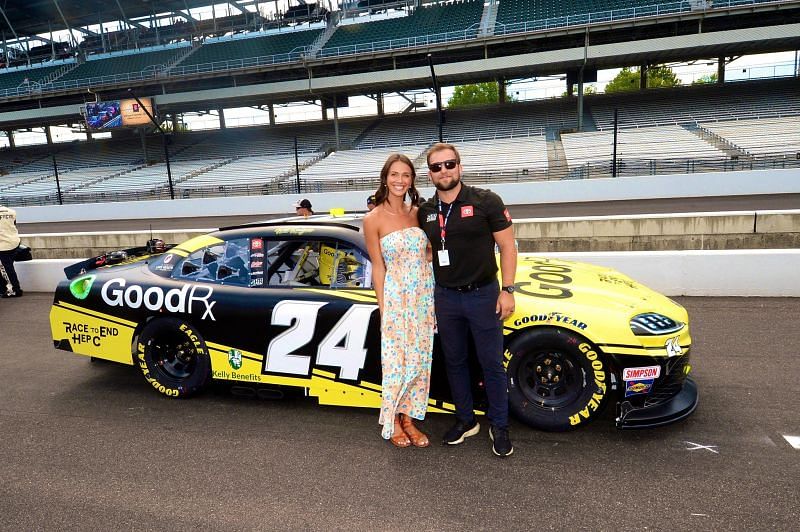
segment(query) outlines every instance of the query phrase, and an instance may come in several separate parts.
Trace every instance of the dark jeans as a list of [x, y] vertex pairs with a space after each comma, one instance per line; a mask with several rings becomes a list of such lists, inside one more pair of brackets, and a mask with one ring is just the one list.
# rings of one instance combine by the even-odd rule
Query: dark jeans
[[0, 261], [6, 273], [7, 279], [0, 277], [0, 289], [4, 294], [7, 289], [6, 283], [10, 282], [15, 292], [20, 291], [21, 290], [18, 278], [14, 266], [14, 259], [16, 255], [16, 249], [8, 251], [0, 251]]
[[497, 428], [508, 428], [508, 401], [507, 378], [503, 363], [503, 346], [502, 323], [495, 312], [500, 286], [495, 282], [468, 292], [461, 292], [436, 285], [435, 293], [435, 309], [440, 339], [445, 358], [448, 378], [458, 419], [467, 422], [473, 419], [473, 403], [468, 358], [468, 335], [471, 334], [475, 345], [478, 360], [483, 370], [485, 387], [489, 403], [488, 416], [490, 423]]

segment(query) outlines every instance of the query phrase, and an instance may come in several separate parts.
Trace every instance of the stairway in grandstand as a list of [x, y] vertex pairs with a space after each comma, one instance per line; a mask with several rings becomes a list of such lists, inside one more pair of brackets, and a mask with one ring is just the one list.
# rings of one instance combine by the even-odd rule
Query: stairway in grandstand
[[704, 127], [694, 124], [681, 124], [686, 130], [696, 135], [701, 139], [718, 149], [724, 152], [730, 157], [736, 159], [741, 158], [743, 159], [751, 157], [747, 152], [726, 138]]
[[484, 5], [484, 9], [481, 18], [480, 25], [479, 36], [490, 36], [494, 34], [494, 29], [496, 24], [497, 12], [497, 0], [488, 0]]

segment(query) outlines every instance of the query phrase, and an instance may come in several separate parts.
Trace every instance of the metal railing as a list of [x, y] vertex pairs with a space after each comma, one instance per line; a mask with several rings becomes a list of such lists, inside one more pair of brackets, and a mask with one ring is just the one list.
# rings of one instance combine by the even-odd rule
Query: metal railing
[[[222, 73], [256, 67], [299, 62], [311, 57], [330, 58], [466, 41], [479, 38], [480, 28], [477, 23], [464, 30], [355, 44], [330, 48], [324, 47], [312, 55], [310, 46], [299, 47], [286, 53], [189, 65], [178, 65], [170, 67], [163, 65], [154, 65], [140, 72], [131, 72], [66, 81], [59, 81], [43, 83], [34, 81], [16, 87], [0, 89], [0, 98], [38, 95], [44, 93], [75, 89], [209, 73]], [[573, 26], [580, 26], [689, 12], [706, 11], [761, 4], [778, 4], [791, 3], [797, 0], [715, 0], [711, 2], [684, 1], [672, 2], [564, 16], [507, 24], [495, 22], [494, 35], [503, 35], [545, 31]]]
[[[634, 177], [638, 176], [794, 168], [800, 168], [800, 152], [778, 152], [741, 158], [732, 157], [658, 159], [634, 158], [619, 158], [616, 164], [617, 177]], [[465, 172], [464, 180], [472, 184], [517, 183], [556, 180], [611, 178], [613, 169], [611, 160], [601, 160], [571, 166], [567, 168], [549, 168], [545, 166], [522, 167], [502, 170]], [[295, 175], [255, 184], [224, 184], [193, 187], [183, 186], [175, 196], [185, 199], [215, 197], [293, 194], [297, 192], [297, 181]], [[63, 203], [88, 203], [169, 199], [169, 190], [166, 183], [140, 190], [82, 193], [78, 187], [63, 193]], [[371, 190], [376, 185], [374, 172], [356, 171], [336, 179], [304, 177], [301, 170], [300, 184], [302, 193]], [[52, 205], [58, 203], [57, 193], [54, 182], [52, 193], [32, 195], [20, 195], [8, 194], [11, 190], [0, 191], [0, 203], [10, 206]]]
[[411, 48], [428, 46], [436, 44], [455, 42], [469, 40], [477, 38], [480, 31], [479, 24], [476, 23], [466, 29], [442, 33], [423, 35], [372, 42], [332, 47], [323, 47], [318, 53], [318, 57], [337, 57], [355, 55], [363, 53], [372, 53], [405, 48]]
[[649, 5], [554, 17], [530, 21], [523, 21], [506, 24], [496, 21], [494, 35], [503, 35], [519, 33], [537, 32], [568, 27], [605, 23], [611, 22], [692, 12], [703, 12], [711, 10], [719, 10], [728, 8], [769, 3], [779, 4], [784, 3], [790, 3], [795, 0], [717, 0], [707, 2], [685, 1], [661, 3]]

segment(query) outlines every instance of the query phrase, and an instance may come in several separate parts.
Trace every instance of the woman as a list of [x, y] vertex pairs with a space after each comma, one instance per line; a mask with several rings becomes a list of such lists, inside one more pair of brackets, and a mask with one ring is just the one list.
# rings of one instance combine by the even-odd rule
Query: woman
[[428, 241], [417, 220], [419, 195], [415, 187], [415, 170], [409, 158], [401, 154], [391, 154], [385, 163], [380, 173], [380, 185], [375, 195], [375, 208], [364, 217], [364, 230], [368, 251], [372, 261], [372, 276], [381, 316], [382, 404], [379, 422], [383, 427], [381, 435], [399, 447], [428, 447], [429, 438], [414, 425], [413, 419], [423, 420], [426, 413], [429, 389], [434, 324], [432, 268], [428, 260]]

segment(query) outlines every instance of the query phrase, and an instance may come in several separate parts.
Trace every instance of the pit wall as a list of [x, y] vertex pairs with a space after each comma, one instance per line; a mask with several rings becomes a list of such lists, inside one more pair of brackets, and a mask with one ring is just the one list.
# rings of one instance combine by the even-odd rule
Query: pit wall
[[[551, 204], [593, 201], [612, 201], [663, 198], [685, 198], [788, 193], [800, 193], [800, 169], [768, 170], [707, 173], [597, 179], [547, 181], [482, 185], [498, 193], [508, 205]], [[17, 208], [18, 219], [30, 223], [99, 220], [119, 220], [140, 219], [142, 212], [147, 212], [147, 218], [185, 218], [218, 216], [294, 214], [291, 204], [300, 199], [309, 198], [316, 212], [324, 213], [333, 208], [342, 208], [349, 211], [361, 211], [365, 209], [366, 197], [375, 191], [349, 191], [263, 196], [253, 196], [82, 204], [24, 207]], [[420, 194], [427, 199], [435, 192], [431, 187], [421, 187]], [[419, 175], [418, 185], [428, 184], [427, 176]]]
[[[547, 252], [686, 250], [769, 249], [800, 248], [800, 209], [785, 211], [750, 211], [674, 214], [516, 219], [513, 227], [520, 251]], [[34, 250], [34, 257], [38, 259], [70, 258], [75, 259], [99, 255], [109, 251], [141, 246], [152, 236], [175, 245], [209, 230], [167, 230], [155, 231], [129, 231], [32, 234], [22, 235], [23, 241]]]
[[[667, 295], [723, 296], [800, 296], [800, 250], [791, 248], [798, 232], [798, 215], [795, 210], [734, 213], [696, 213], [685, 215], [651, 215], [620, 217], [592, 217], [581, 219], [536, 219], [515, 221], [521, 250], [535, 250], [545, 255], [588, 262], [615, 268]], [[736, 172], [504, 184], [490, 185], [509, 204], [561, 203], [668, 198], [687, 198], [711, 196], [800, 193], [800, 169]], [[18, 217], [28, 222], [78, 221], [97, 220], [102, 231], [102, 220], [137, 219], [146, 211], [149, 218], [177, 218], [288, 213], [290, 204], [302, 197], [309, 197], [318, 213], [331, 209], [362, 210], [368, 191], [336, 193], [95, 204], [18, 208]], [[105, 251], [142, 245], [143, 232], [71, 234], [72, 244], [62, 246], [63, 250], [86, 248], [71, 259], [38, 259], [46, 248], [56, 249], [53, 238], [64, 240], [64, 235], [24, 235], [23, 240], [32, 247], [37, 260], [17, 265], [25, 290], [50, 292], [63, 276], [63, 267], [78, 258], [97, 254], [84, 251], [98, 247]], [[580, 239], [592, 245], [606, 237], [609, 241], [654, 242], [666, 238], [680, 239], [686, 249], [663, 251], [547, 252], [548, 243]], [[699, 247], [742, 247], [740, 238], [719, 246], [719, 239], [729, 235], [748, 235], [761, 234], [766, 244], [777, 241], [783, 249], [695, 249], [686, 242], [699, 243]], [[167, 242], [180, 242], [196, 231], [154, 233]], [[430, 197], [434, 190], [428, 188], [420, 190], [423, 197]]]
[[[800, 249], [773, 250], [713, 250], [563, 253], [545, 253], [541, 255], [564, 260], [575, 260], [613, 268], [650, 287], [669, 296], [741, 296], [800, 297]], [[17, 269], [23, 288], [31, 292], [52, 292], [59, 281], [64, 278], [63, 268], [75, 261], [64, 259], [51, 259], [17, 263]]]

